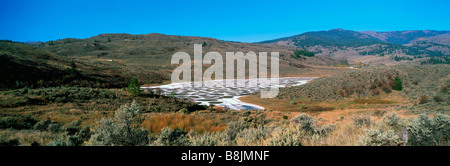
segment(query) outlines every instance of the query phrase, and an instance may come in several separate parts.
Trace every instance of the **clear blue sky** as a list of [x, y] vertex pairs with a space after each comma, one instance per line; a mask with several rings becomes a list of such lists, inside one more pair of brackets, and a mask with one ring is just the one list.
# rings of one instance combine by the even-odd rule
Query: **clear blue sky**
[[450, 1], [446, 0], [438, 1], [419, 1], [411, 0], [399, 1], [383, 0], [365, 1], [361, 0], [345, 1], [327, 1], [323, 0], [305, 1], [286, 1], [282, 0], [268, 1], [248, 1], [240, 0], [223, 2], [190, 0], [186, 1], [172, 1], [168, 0], [154, 1], [149, 0], [145, 1], [125, 0], [127, 1], [105, 0], [0, 0], [0, 39], [7, 39], [17, 41], [45, 41], [66, 38], [85, 38], [104, 33], [124, 33], [137, 34], [160, 33], [172, 35], [200, 36], [217, 38], [222, 40], [248, 42], [254, 42], [299, 34], [303, 32], [325, 30], [337, 28], [360, 31], [367, 30], [383, 31], [402, 30], [450, 30]]

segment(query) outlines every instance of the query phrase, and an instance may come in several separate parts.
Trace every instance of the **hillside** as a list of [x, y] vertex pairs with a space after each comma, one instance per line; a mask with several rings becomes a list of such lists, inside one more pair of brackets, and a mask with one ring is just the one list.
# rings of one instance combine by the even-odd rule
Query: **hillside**
[[[336, 100], [344, 100], [353, 98], [376, 97], [379, 95], [391, 93], [394, 91], [406, 96], [413, 101], [416, 102], [418, 98], [424, 95], [429, 97], [441, 94], [443, 99], [449, 99], [448, 88], [450, 85], [450, 65], [428, 65], [416, 66], [412, 65], [410, 66], [397, 66], [375, 67], [365, 69], [356, 71], [345, 72], [328, 77], [320, 78], [312, 81], [304, 85], [293, 87], [281, 88], [278, 98], [285, 98], [289, 99], [304, 98], [315, 101]], [[401, 88], [398, 87], [401, 83]], [[400, 82], [397, 81], [397, 77]]]
[[383, 41], [386, 42], [396, 44], [407, 44], [412, 43], [416, 41], [424, 41], [441, 44], [446, 45], [450, 45], [449, 39], [450, 31], [442, 31], [422, 30], [414, 30], [410, 31], [393, 31], [383, 32], [367, 31], [363, 31], [359, 33], [365, 34]]
[[385, 43], [375, 38], [361, 33], [353, 31], [340, 29], [334, 29], [327, 31], [307, 32], [302, 34], [289, 37], [266, 41], [259, 42], [265, 44], [271, 43], [275, 43], [278, 45], [288, 45], [302, 47], [309, 47], [318, 45], [325, 46], [329, 46], [344, 47], [342, 46], [351, 47], [364, 46]]
[[46, 87], [66, 85], [71, 86], [100, 87], [106, 88], [115, 87], [124, 87], [129, 80], [124, 77], [109, 75], [95, 74], [96, 67], [81, 63], [75, 63], [74, 59], [56, 54], [49, 51], [45, 50], [25, 44], [8, 41], [0, 41], [0, 74], [3, 79], [0, 82], [0, 88], [4, 89], [28, 87], [32, 88], [37, 87]]
[[[218, 52], [225, 58], [225, 53], [241, 51], [245, 53], [252, 51], [256, 53], [263, 52], [280, 52], [280, 75], [283, 76], [319, 76], [330, 75], [336, 72], [336, 69], [330, 69], [329, 66], [340, 63], [333, 59], [328, 57], [303, 56], [302, 58], [293, 58], [288, 55], [294, 55], [295, 49], [285, 46], [281, 46], [234, 42], [221, 41], [213, 38], [181, 36], [157, 34], [156, 33], [143, 35], [119, 34], [103, 34], [85, 39], [74, 39], [70, 38], [53, 41], [49, 41], [45, 43], [39, 42], [31, 44], [32, 45], [59, 55], [73, 59], [78, 63], [83, 64], [87, 70], [87, 73], [95, 75], [117, 76], [130, 78], [134, 77], [138, 78], [141, 82], [148, 84], [160, 83], [170, 80], [170, 75], [172, 71], [177, 65], [170, 65], [171, 56], [176, 52], [183, 51], [188, 53], [193, 57], [194, 44], [202, 44], [203, 53], [214, 51]], [[204, 64], [204, 69], [209, 66]]]
[[[329, 57], [343, 62], [343, 64], [360, 64], [360, 63], [373, 66], [384, 65], [411, 64], [420, 64], [425, 61], [427, 61], [432, 57], [445, 57], [450, 55], [448, 42], [450, 38], [447, 31], [408, 31], [386, 32], [375, 32], [371, 31], [361, 32], [339, 29], [334, 29], [326, 31], [308, 32], [299, 35], [261, 42], [262, 44], [291, 46], [301, 48], [313, 52], [318, 56]], [[448, 63], [444, 59], [442, 63]]]

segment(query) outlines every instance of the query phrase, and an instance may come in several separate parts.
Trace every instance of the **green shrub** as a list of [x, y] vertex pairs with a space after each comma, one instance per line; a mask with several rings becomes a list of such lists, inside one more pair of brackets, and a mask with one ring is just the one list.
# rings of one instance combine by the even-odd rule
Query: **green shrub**
[[442, 86], [440, 90], [441, 93], [447, 93], [449, 91], [450, 87], [450, 85], [444, 85], [446, 86]]
[[302, 109], [306, 109], [308, 108], [304, 105], [301, 105], [300, 108]]
[[0, 146], [19, 146], [20, 145], [18, 139], [14, 139], [6, 141], [1, 141], [0, 144]]
[[313, 117], [306, 114], [301, 114], [297, 116], [290, 119], [291, 124], [296, 125], [300, 125], [300, 129], [306, 131], [308, 133], [314, 133], [315, 129], [315, 124], [316, 122], [314, 118]]
[[178, 113], [183, 114], [189, 114], [189, 110], [185, 108], [184, 108], [180, 110], [179, 109]]
[[240, 121], [236, 121], [228, 123], [227, 127], [225, 131], [226, 135], [228, 136], [228, 140], [232, 143], [236, 142], [235, 141], [236, 135], [240, 132], [245, 129], [249, 126], [247, 122], [239, 120]]
[[354, 116], [353, 119], [354, 124], [357, 126], [369, 127], [371, 125], [371, 121], [369, 116], [365, 115], [361, 115], [363, 116]]
[[72, 61], [70, 67], [71, 68], [67, 68], [66, 71], [70, 78], [72, 79], [76, 79], [80, 77], [81, 75], [79, 70], [78, 70], [76, 65], [74, 61]]
[[314, 53], [311, 52], [307, 50], [303, 49], [304, 50], [295, 50], [294, 52], [294, 56], [295, 54], [294, 58], [300, 58], [302, 55], [308, 57], [314, 57]]
[[82, 128], [80, 125], [81, 125], [81, 120], [76, 120], [78, 121], [74, 121], [68, 125], [63, 130], [68, 136], [67, 142], [68, 146], [79, 146], [83, 144], [83, 142], [84, 142], [89, 140], [91, 136], [90, 127], [88, 126]]
[[433, 100], [436, 102], [442, 102], [443, 100], [441, 96], [437, 95], [435, 96], [433, 96]]
[[54, 123], [50, 123], [48, 126], [47, 130], [51, 132], [60, 132], [62, 125], [61, 123], [57, 123], [53, 122]]
[[285, 120], [289, 119], [287, 118], [289, 117], [284, 115], [282, 118]]
[[48, 119], [47, 120], [41, 121], [35, 124], [33, 127], [34, 130], [45, 131], [56, 132], [60, 132], [62, 125], [62, 123], [54, 122]]
[[399, 91], [401, 91], [403, 88], [402, 81], [399, 77], [395, 77], [391, 84], [392, 89]]
[[408, 138], [408, 145], [421, 146], [429, 146], [444, 145], [448, 145], [450, 138], [450, 116], [446, 115], [438, 115], [433, 118], [430, 118], [422, 113], [421, 115], [412, 121], [410, 125], [407, 126]]
[[238, 133], [236, 137], [236, 141], [238, 146], [249, 146], [262, 145], [262, 143], [268, 136], [268, 129], [261, 125], [259, 125], [255, 128], [247, 128]]
[[315, 125], [314, 132], [315, 135], [323, 136], [327, 135], [333, 131], [336, 127], [334, 124], [329, 124], [327, 125]]
[[5, 117], [0, 118], [0, 129], [9, 129], [7, 128], [20, 130], [25, 129], [32, 129], [33, 125], [34, 125], [38, 122], [36, 120], [29, 115], [24, 115], [26, 116], [17, 115], [19, 116]]
[[290, 126], [286, 128], [276, 128], [271, 134], [272, 137], [269, 138], [266, 145], [269, 146], [302, 146], [301, 142], [304, 136], [304, 131], [303, 131], [297, 126]]
[[394, 113], [392, 114], [387, 116], [382, 120], [384, 121], [386, 125], [393, 127], [397, 127], [401, 126], [401, 118], [399, 116], [398, 117], [396, 113]]
[[334, 124], [324, 125], [315, 125], [316, 121], [313, 117], [306, 114], [301, 114], [297, 116], [292, 118], [291, 117], [290, 123], [295, 126], [298, 126], [299, 129], [304, 131], [307, 133], [305, 134], [315, 135], [313, 134], [320, 135], [325, 135], [329, 133], [336, 128]]
[[68, 146], [65, 139], [60, 139], [53, 141], [47, 144], [47, 146]]
[[148, 135], [148, 131], [144, 129], [140, 126], [143, 120], [141, 113], [141, 109], [134, 100], [133, 103], [129, 105], [123, 105], [116, 111], [114, 115], [114, 119], [110, 118], [103, 118], [98, 122], [99, 124], [94, 133], [90, 139], [89, 144], [92, 145], [115, 146], [141, 146], [148, 145], [149, 141]]
[[139, 81], [135, 78], [132, 78], [132, 79], [128, 85], [127, 91], [133, 96], [139, 96], [141, 94], [142, 90], [140, 89], [140, 85]]
[[395, 134], [393, 130], [382, 131], [375, 129], [373, 130], [365, 130], [366, 132], [366, 134], [360, 137], [358, 144], [364, 146], [399, 146], [403, 144], [403, 143], [399, 137]]
[[49, 128], [48, 127], [52, 122], [48, 119], [46, 120], [41, 121], [37, 123], [33, 126], [33, 128], [34, 130], [45, 131]]
[[157, 139], [154, 143], [155, 145], [160, 146], [185, 146], [189, 145], [189, 141], [187, 137], [187, 132], [177, 128], [173, 129], [169, 128], [171, 127], [167, 127], [162, 129], [160, 134], [159, 134]]
[[227, 142], [228, 136], [222, 132], [213, 132], [211, 133], [207, 132], [203, 134], [189, 134], [189, 136], [188, 138], [191, 146], [214, 146], [227, 145]]
[[296, 105], [298, 103], [294, 101], [293, 102], [292, 100], [291, 105]]
[[433, 120], [434, 120], [435, 126], [434, 130], [437, 137], [438, 138], [440, 138], [444, 143], [449, 141], [450, 139], [450, 117], [449, 115], [445, 115], [439, 114], [435, 116]]

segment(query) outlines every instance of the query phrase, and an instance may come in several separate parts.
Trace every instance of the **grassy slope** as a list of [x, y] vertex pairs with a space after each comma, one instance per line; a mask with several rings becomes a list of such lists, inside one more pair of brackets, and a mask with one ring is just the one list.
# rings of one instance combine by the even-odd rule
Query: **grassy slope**
[[[158, 34], [137, 35], [123, 34], [102, 34], [86, 39], [65, 39], [38, 44], [35, 44], [43, 49], [48, 50], [56, 54], [76, 59], [79, 63], [84, 64], [86, 69], [95, 68], [95, 70], [89, 70], [89, 74], [104, 75], [117, 75], [131, 77], [136, 77], [144, 83], [149, 84], [162, 82], [170, 79], [170, 75], [172, 71], [176, 66], [170, 64], [171, 57], [175, 52], [182, 51], [186, 52], [193, 56], [193, 50], [194, 44], [205, 44], [203, 47], [203, 53], [214, 51], [218, 52], [224, 57], [226, 52], [234, 52], [241, 51], [245, 53], [252, 51], [256, 53], [263, 52], [278, 52], [285, 57], [280, 60], [280, 76], [287, 76], [303, 75], [316, 76], [330, 75], [337, 72], [323, 67], [332, 65], [337, 62], [327, 57], [318, 58], [316, 57], [305, 57], [305, 59], [293, 59], [289, 55], [293, 54], [293, 47], [231, 42], [222, 41], [211, 38], [198, 37], [178, 36]], [[296, 66], [292, 64], [302, 64]]]
[[[94, 73], [101, 68], [87, 64], [85, 64], [70, 57], [63, 56], [32, 46], [25, 44], [6, 41], [0, 41], [0, 54], [1, 61], [0, 70], [1, 77], [4, 78], [0, 82], [2, 89], [20, 88], [27, 86], [28, 87], [47, 87], [65, 85], [74, 86], [101, 87], [105, 88], [112, 87], [124, 87], [129, 79], [120, 75], [103, 75], [100, 73]], [[75, 77], [66, 71], [71, 65], [72, 60], [75, 62], [76, 68], [81, 74]]]
[[[360, 114], [381, 114], [396, 112], [402, 116], [412, 116], [422, 113], [432, 114], [437, 112], [441, 113], [448, 114], [450, 109], [449, 104], [450, 98], [448, 90], [450, 86], [449, 78], [450, 68], [448, 65], [428, 65], [424, 66], [400, 66], [378, 67], [341, 73], [328, 77], [321, 78], [311, 81], [304, 85], [293, 87], [281, 88], [278, 98], [270, 99], [261, 99], [256, 95], [241, 97], [242, 101], [260, 105], [270, 110], [278, 111], [288, 113], [290, 118], [300, 113], [307, 113], [323, 119], [327, 123], [332, 123], [343, 120], [346, 121], [350, 117]], [[402, 79], [403, 85], [403, 91], [392, 90], [391, 83], [389, 77], [394, 78], [397, 76]], [[427, 96], [428, 100], [424, 103], [420, 103], [421, 96]], [[433, 99], [437, 96], [442, 99], [441, 101]], [[374, 91], [380, 92], [375, 94]]]
[[[289, 37], [266, 41], [261, 42], [259, 43], [274, 45], [294, 46], [304, 48], [316, 53], [319, 56], [331, 57], [333, 59], [346, 61], [347, 60], [351, 63], [362, 63], [376, 66], [390, 64], [388, 65], [401, 64], [419, 64], [430, 57], [440, 57], [449, 55], [448, 51], [449, 47], [445, 45], [435, 46], [439, 44], [432, 43], [428, 43], [428, 45], [416, 46], [418, 45], [402, 45], [395, 42], [391, 43], [380, 40], [367, 34], [353, 31], [338, 29], [332, 29], [334, 30], [325, 31], [309, 32]], [[420, 36], [420, 34], [401, 34], [395, 38], [401, 39], [412, 38]], [[394, 58], [396, 57], [401, 57], [401, 60]]]
[[450, 72], [450, 65], [425, 65], [423, 66], [397, 66], [377, 67], [354, 71], [350, 71], [327, 77], [314, 80], [307, 84], [295, 87], [283, 88], [280, 91], [279, 98], [297, 98], [304, 97], [313, 100], [340, 100], [349, 97], [367, 97], [376, 96], [375, 90], [382, 93], [384, 85], [390, 88], [391, 81], [393, 78], [398, 77], [403, 81], [403, 89], [402, 93], [413, 99], [416, 99], [422, 95], [432, 96], [438, 94], [441, 88], [449, 84], [448, 79]]

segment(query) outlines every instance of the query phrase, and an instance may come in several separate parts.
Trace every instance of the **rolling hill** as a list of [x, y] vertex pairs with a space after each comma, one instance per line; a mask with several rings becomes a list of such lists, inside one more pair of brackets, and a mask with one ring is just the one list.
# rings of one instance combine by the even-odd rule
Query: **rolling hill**
[[[305, 98], [312, 101], [339, 100], [345, 100], [351, 98], [358, 98], [377, 97], [382, 94], [388, 94], [396, 91], [401, 94], [408, 97], [411, 101], [416, 102], [420, 97], [424, 95], [429, 97], [439, 95], [444, 99], [448, 99], [449, 95], [448, 90], [450, 86], [449, 73], [450, 75], [450, 65], [439, 65], [404, 65], [377, 67], [372, 67], [361, 70], [344, 72], [328, 77], [316, 79], [304, 85], [293, 87], [281, 88], [278, 98], [294, 99], [299, 98]], [[401, 87], [397, 86], [401, 83]]]
[[435, 62], [450, 63], [447, 58], [450, 54], [448, 43], [450, 39], [449, 31], [406, 31], [384, 32], [377, 32], [371, 31], [359, 32], [348, 30], [336, 29], [326, 31], [308, 32], [298, 35], [272, 40], [264, 41], [260, 42], [261, 44], [290, 46], [305, 49], [314, 53], [319, 56], [331, 57], [331, 58], [354, 64], [360, 63], [374, 66], [381, 65], [410, 64], [418, 64], [427, 63], [431, 61]]
[[414, 30], [410, 31], [393, 31], [383, 32], [367, 31], [363, 31], [359, 33], [365, 34], [378, 39], [385, 42], [396, 44], [407, 44], [412, 43], [416, 41], [425, 41], [440, 44], [446, 45], [450, 45], [450, 31], [442, 31], [422, 30]]
[[[167, 35], [159, 34], [133, 35], [129, 34], [103, 34], [85, 39], [78, 39], [70, 38], [53, 41], [22, 43], [7, 41], [0, 41], [0, 51], [5, 63], [15, 62], [14, 64], [2, 65], [1, 71], [13, 71], [3, 73], [7, 79], [2, 84], [2, 88], [39, 87], [38, 84], [49, 85], [47, 86], [72, 85], [95, 87], [118, 88], [124, 87], [132, 78], [137, 78], [142, 84], [159, 84], [169, 81], [171, 73], [177, 65], [171, 65], [170, 61], [173, 54], [179, 51], [187, 52], [193, 57], [194, 44], [202, 44], [203, 53], [217, 51], [224, 57], [226, 52], [234, 52], [241, 51], [245, 53], [252, 51], [257, 53], [262, 52], [280, 52], [280, 76], [325, 76], [349, 69], [341, 68], [329, 68], [339, 62], [328, 57], [305, 56], [293, 58], [288, 56], [293, 54], [297, 49], [284, 46], [269, 45], [223, 41], [211, 38]], [[72, 77], [70, 71], [72, 63], [76, 68], [77, 78]], [[28, 70], [37, 71], [31, 76], [20, 76], [26, 75]], [[18, 56], [26, 61], [17, 61]], [[209, 65], [204, 65], [205, 70]]]

